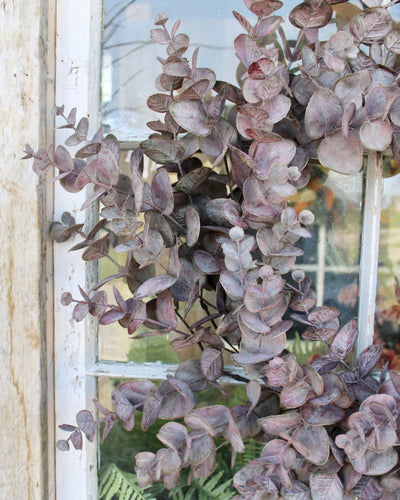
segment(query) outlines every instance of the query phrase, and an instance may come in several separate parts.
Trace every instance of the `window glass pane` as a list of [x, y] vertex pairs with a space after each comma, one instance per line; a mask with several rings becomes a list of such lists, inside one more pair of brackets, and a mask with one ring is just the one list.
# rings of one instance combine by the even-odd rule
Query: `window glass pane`
[[358, 281], [360, 250], [363, 178], [362, 173], [352, 176], [347, 176], [330, 171], [318, 166], [311, 166], [311, 179], [307, 187], [300, 191], [291, 202], [297, 211], [309, 209], [315, 213], [315, 223], [308, 228], [312, 234], [312, 238], [300, 240], [299, 244], [305, 253], [297, 259], [296, 265], [309, 273], [312, 277], [317, 296], [318, 306], [324, 303], [341, 309], [346, 317], [341, 317], [343, 321], [357, 314], [357, 299], [349, 300], [348, 294]]
[[384, 343], [383, 361], [389, 360], [390, 368], [400, 370], [400, 294], [396, 292], [400, 275], [400, 209], [398, 201], [400, 190], [400, 165], [391, 158], [387, 158], [384, 163], [384, 171], [380, 239], [378, 276], [378, 289], [376, 305], [375, 341]]
[[[304, 209], [311, 209], [315, 215], [315, 223], [307, 228], [313, 237], [301, 240], [296, 244], [303, 249], [304, 255], [297, 258], [296, 266], [305, 270], [312, 280], [317, 299], [317, 305], [324, 304], [341, 310], [340, 321], [342, 325], [358, 315], [358, 291], [362, 206], [363, 178], [362, 172], [350, 177], [330, 171], [316, 165], [310, 165], [311, 177], [308, 185], [289, 201], [298, 212]], [[300, 363], [310, 362], [313, 357], [324, 353], [327, 347], [322, 343], [301, 340], [301, 334], [307, 329], [306, 325], [296, 324], [288, 333], [288, 349], [296, 354]]]
[[[120, 140], [127, 141], [144, 137], [149, 131], [144, 123], [158, 117], [146, 108], [147, 97], [155, 92], [154, 80], [160, 70], [156, 55], [164, 56], [165, 47], [151, 42], [149, 35], [156, 13], [166, 11], [172, 20], [182, 19], [181, 29], [191, 36], [192, 47], [200, 46], [199, 65], [210, 65], [221, 79], [236, 83], [237, 60], [233, 48], [233, 38], [243, 30], [232, 14], [232, 8], [240, 11], [251, 18], [252, 14], [244, 8], [242, 0], [221, 0], [216, 3], [209, 0], [195, 4], [180, 0], [140, 0], [132, 1], [104, 0], [104, 22], [102, 90], [103, 96], [102, 120], [108, 130], [114, 132]], [[312, 168], [312, 182], [291, 201], [297, 209], [310, 208], [316, 214], [316, 221], [312, 228], [312, 238], [301, 241], [306, 254], [296, 262], [309, 273], [313, 273], [313, 279], [319, 305], [326, 301], [340, 306], [344, 311], [343, 321], [357, 315], [357, 299], [349, 297], [357, 285], [361, 223], [362, 174], [350, 177], [337, 174], [316, 166]], [[191, 350], [181, 350], [177, 352], [170, 346], [170, 336], [158, 336], [132, 341], [125, 330], [115, 323], [108, 326], [101, 326], [99, 337], [99, 358], [105, 360], [145, 362], [158, 359], [167, 363], [174, 363], [193, 354]], [[335, 5], [335, 22], [342, 24], [360, 7], [355, 3]], [[113, 264], [101, 259], [101, 278], [109, 274]], [[279, 14], [286, 16], [298, 1], [285, 2]], [[286, 21], [285, 28], [290, 39], [297, 35], [297, 30]], [[122, 155], [121, 166], [129, 171], [129, 150]], [[328, 25], [321, 37], [328, 37], [333, 27]], [[103, 288], [112, 296], [112, 282]], [[152, 170], [150, 161], [145, 171], [151, 177]], [[194, 322], [201, 311], [191, 312]], [[126, 285], [126, 299], [131, 295]]]
[[[116, 134], [120, 140], [127, 141], [145, 137], [148, 133], [145, 123], [153, 119], [157, 116], [145, 106], [147, 97], [155, 92], [154, 78], [160, 73], [160, 63], [156, 60], [156, 56], [165, 57], [165, 47], [152, 42], [150, 38], [150, 30], [154, 28], [154, 18], [158, 13], [165, 12], [171, 19], [170, 24], [178, 19], [182, 21], [180, 29], [191, 37], [191, 48], [200, 47], [199, 60], [199, 67], [206, 66], [214, 70], [218, 79], [235, 84], [237, 80], [238, 61], [234, 54], [233, 39], [244, 30], [232, 15], [232, 9], [242, 13], [253, 22], [257, 19], [244, 6], [242, 0], [204, 0], [200, 2], [192, 2], [185, 0], [110, 0], [104, 0], [104, 21], [102, 79], [102, 104], [103, 122], [108, 130]], [[335, 13], [331, 24], [321, 30], [321, 39], [328, 38], [334, 31], [334, 22], [341, 26], [360, 9], [361, 2], [354, 1], [332, 6]], [[286, 20], [291, 9], [300, 2], [293, 0], [285, 1], [278, 14], [285, 18], [284, 30], [288, 39], [294, 39], [299, 31]], [[391, 9], [395, 19], [399, 17], [400, 8], [396, 6]]]
[[[128, 335], [127, 329], [115, 322], [109, 325], [99, 325], [98, 336], [98, 359], [103, 360], [125, 362], [131, 361], [139, 363], [149, 362], [176, 363], [194, 358], [199, 358], [201, 353], [197, 344], [176, 351], [170, 342], [179, 335], [173, 334], [152, 336], [141, 339], [134, 339]], [[120, 254], [113, 253], [112, 257], [115, 262], [104, 258], [99, 261], [99, 281], [118, 272], [116, 263], [125, 266], [126, 253]], [[117, 285], [118, 289], [126, 300], [132, 297], [132, 293], [127, 282], [121, 279], [109, 281], [100, 288], [106, 292], [109, 302], [113, 302], [113, 286]], [[195, 304], [186, 317], [186, 323], [192, 325], [204, 317], [204, 311], [199, 305]], [[130, 152], [125, 151], [121, 156], [120, 165], [125, 171], [129, 170], [129, 160]], [[215, 297], [213, 292], [204, 291], [204, 298], [215, 304]], [[152, 329], [144, 324], [135, 332], [135, 336]], [[179, 319], [178, 329], [182, 331], [189, 331], [186, 324]], [[149, 162], [146, 179], [150, 181], [151, 162]], [[225, 353], [225, 364], [231, 364], [229, 353]], [[167, 266], [168, 258], [167, 251], [161, 258]], [[180, 311], [181, 316], [184, 316], [185, 302]], [[211, 326], [210, 321], [203, 326]]]
[[[155, 118], [156, 114], [145, 107], [148, 96], [155, 92], [155, 78], [160, 72], [160, 63], [156, 59], [156, 55], [165, 58], [165, 47], [150, 41], [150, 30], [154, 28], [154, 17], [163, 11], [170, 17], [169, 27], [179, 18], [182, 22], [180, 31], [189, 34], [192, 48], [200, 47], [198, 66], [210, 65], [213, 70], [218, 72], [218, 78], [235, 82], [236, 61], [232, 64], [234, 57], [232, 49], [232, 42], [242, 29], [231, 13], [233, 8], [241, 9], [242, 0], [227, 0], [195, 2], [184, 0], [137, 0], [133, 2], [114, 0], [104, 0], [104, 11], [103, 62], [102, 79], [102, 100], [103, 122], [111, 130], [117, 133], [119, 140], [130, 140], [144, 137], [149, 133], [145, 123]], [[129, 4], [116, 18], [115, 17], [125, 4]]]
[[[121, 141], [131, 141], [144, 138], [149, 132], [146, 122], [159, 117], [146, 108], [147, 97], [156, 91], [154, 81], [161, 68], [156, 56], [164, 57], [165, 48], [150, 41], [149, 35], [156, 13], [167, 12], [172, 21], [182, 19], [181, 30], [190, 36], [192, 48], [200, 46], [199, 66], [209, 66], [216, 72], [217, 78], [237, 84], [237, 60], [234, 55], [233, 40], [243, 30], [231, 14], [233, 8], [252, 18], [244, 8], [242, 0], [226, 0], [197, 2], [161, 0], [104, 0], [104, 26], [102, 82], [102, 120], [107, 132], [114, 132]], [[363, 178], [361, 173], [350, 178], [315, 166], [311, 168], [312, 176], [310, 184], [290, 201], [297, 210], [309, 208], [315, 213], [316, 219], [311, 231], [313, 237], [302, 242], [305, 254], [296, 262], [312, 276], [317, 295], [318, 305], [326, 304], [340, 308], [342, 325], [357, 314]], [[400, 187], [399, 176], [393, 176], [393, 172], [384, 180], [384, 193], [381, 234], [377, 334], [387, 349], [388, 358], [393, 354], [392, 367], [400, 368], [399, 316], [400, 310], [394, 291], [394, 278], [400, 275], [400, 238], [395, 234], [400, 222], [400, 209], [396, 207], [395, 196]], [[174, 363], [198, 356], [197, 346], [177, 351], [170, 344], [171, 336], [157, 336], [131, 341], [125, 329], [115, 324], [100, 327], [99, 340], [99, 358], [103, 360]], [[117, 425], [111, 435], [100, 448], [102, 472], [112, 462], [123, 470], [132, 473], [135, 453], [145, 450], [156, 451], [160, 446], [155, 434], [164, 422], [158, 422], [144, 435], [138, 426], [130, 434]], [[109, 394], [118, 383], [102, 377], [99, 381], [99, 400], [110, 408]], [[359, 3], [335, 4], [336, 22], [344, 24], [346, 17], [353, 15]], [[299, 351], [304, 363], [313, 355], [304, 344], [298, 345], [300, 330], [291, 332], [293, 351]], [[245, 396], [242, 386], [224, 388], [230, 395], [229, 405], [245, 403]], [[204, 404], [218, 404], [219, 392], [213, 389], [204, 394]], [[113, 264], [102, 259], [101, 264], [101, 278], [110, 274]], [[289, 0], [278, 14], [285, 15], [299, 2]], [[191, 311], [188, 321], [192, 323], [205, 313], [200, 309]], [[286, 23], [288, 39], [298, 31]], [[120, 290], [126, 298], [132, 296], [127, 284]], [[127, 449], [129, 441], [130, 456], [121, 457], [120, 449]], [[112, 297], [112, 281], [103, 288]], [[127, 169], [129, 150], [121, 158]], [[326, 38], [332, 33], [333, 25], [324, 29]], [[389, 162], [385, 167], [397, 173], [396, 166]], [[158, 489], [157, 498], [165, 498], [165, 493]], [[146, 170], [151, 177], [151, 164]], [[231, 456], [227, 452], [226, 459], [228, 464]], [[179, 329], [185, 329], [185, 325], [180, 322]]]
[[[155, 92], [155, 78], [160, 72], [160, 63], [156, 59], [156, 55], [165, 58], [165, 47], [152, 42], [150, 38], [150, 30], [154, 28], [154, 17], [161, 12], [167, 13], [170, 19], [170, 26], [179, 18], [182, 22], [179, 31], [189, 35], [192, 49], [188, 51], [188, 59], [194, 48], [200, 47], [198, 67], [209, 67], [215, 71], [218, 80], [223, 80], [237, 85], [238, 60], [235, 56], [233, 48], [233, 39], [244, 30], [232, 15], [232, 10], [237, 10], [246, 16], [254, 24], [257, 18], [244, 5], [242, 0], [204, 0], [200, 2], [192, 2], [184, 0], [104, 0], [104, 21], [102, 79], [102, 107], [103, 121], [108, 131], [115, 133], [120, 140], [127, 141], [144, 137], [149, 133], [145, 123], [156, 118], [157, 114], [147, 109], [146, 104], [148, 96]], [[344, 20], [356, 11], [357, 1], [353, 5], [344, 4], [334, 5], [335, 16], [331, 24], [321, 30], [321, 39], [328, 38], [334, 31], [335, 23], [344, 24]], [[295, 39], [299, 31], [286, 20], [291, 9], [300, 2], [294, 0], [284, 1], [283, 7], [276, 13], [285, 18], [284, 30], [288, 39]]]

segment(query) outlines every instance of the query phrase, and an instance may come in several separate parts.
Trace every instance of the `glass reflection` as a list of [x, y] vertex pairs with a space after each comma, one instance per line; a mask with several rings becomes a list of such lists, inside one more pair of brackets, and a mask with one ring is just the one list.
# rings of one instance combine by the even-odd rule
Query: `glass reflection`
[[[256, 18], [244, 5], [242, 0], [204, 0], [200, 2], [189, 2], [185, 0], [104, 0], [103, 15], [104, 20], [102, 74], [102, 104], [103, 124], [121, 140], [130, 141], [147, 136], [146, 122], [154, 120], [156, 115], [146, 107], [147, 98], [156, 91], [154, 82], [156, 77], [160, 72], [160, 64], [155, 57], [165, 57], [165, 47], [154, 43], [150, 38], [150, 30], [154, 28], [154, 17], [162, 12], [168, 13], [170, 25], [178, 19], [182, 21], [180, 29], [189, 35], [191, 43], [188, 53], [189, 60], [194, 48], [200, 47], [198, 67], [207, 66], [216, 72], [217, 79], [240, 85], [237, 74], [238, 60], [234, 54], [233, 41], [243, 30], [232, 14], [233, 9], [245, 15], [254, 25]], [[360, 8], [361, 3], [356, 1], [333, 6], [334, 16], [331, 23], [322, 29], [320, 35], [321, 39], [327, 39], [335, 31], [335, 24], [341, 25]], [[284, 29], [289, 40], [297, 38], [298, 30], [288, 22], [287, 17], [292, 8], [300, 2], [294, 0], [284, 1], [283, 7], [276, 13], [285, 18]]]
[[[167, 12], [172, 22], [176, 19], [182, 19], [182, 31], [190, 35], [192, 48], [200, 46], [199, 66], [209, 66], [216, 72], [219, 79], [237, 83], [237, 61], [233, 48], [233, 39], [244, 30], [232, 15], [232, 9], [238, 10], [252, 20], [252, 15], [244, 6], [242, 0], [221, 0], [214, 2], [207, 0], [199, 3], [182, 0], [104, 0], [103, 68], [102, 73], [102, 112], [104, 125], [123, 141], [141, 139], [149, 133], [145, 123], [155, 118], [153, 114], [146, 106], [147, 97], [155, 92], [154, 80], [161, 70], [156, 55], [164, 57], [164, 47], [153, 43], [149, 37], [155, 15], [161, 12]], [[358, 268], [361, 225], [362, 174], [350, 177], [326, 171], [318, 167], [312, 167], [312, 179], [310, 185], [293, 200], [297, 210], [309, 207], [315, 212], [316, 221], [312, 229], [313, 237], [302, 242], [305, 256], [297, 261], [308, 273], [312, 273], [317, 294], [318, 305], [325, 303], [338, 307], [343, 311], [341, 318], [342, 323], [357, 315], [358, 287]], [[164, 362], [176, 363], [185, 354], [181, 351], [177, 352], [171, 347], [167, 335], [132, 341], [118, 323], [100, 329], [99, 340], [99, 357], [104, 360], [131, 361], [141, 362], [160, 359]], [[381, 256], [380, 277], [381, 286], [379, 308], [383, 310], [396, 302], [394, 292], [393, 252], [388, 250], [390, 242], [382, 232]], [[321, 38], [328, 38], [335, 24], [342, 25], [360, 8], [361, 2], [355, 1], [333, 5], [335, 13], [332, 24], [324, 28]], [[293, 0], [285, 3], [279, 14], [285, 17], [298, 2]], [[297, 35], [297, 30], [286, 21], [285, 30], [289, 39]], [[395, 19], [399, 18], [400, 6], [393, 6], [391, 10]], [[101, 274], [106, 275], [108, 263], [101, 261]], [[112, 282], [104, 288], [112, 297]], [[392, 221], [395, 210], [391, 208], [388, 212]], [[385, 229], [383, 220], [383, 231], [393, 231], [393, 225]], [[130, 290], [126, 287], [127, 297]], [[396, 186], [390, 188], [395, 192]]]
[[342, 309], [341, 321], [346, 321], [357, 314], [357, 288], [359, 268], [363, 181], [362, 173], [352, 176], [347, 176], [330, 171], [318, 166], [311, 166], [311, 179], [309, 185], [298, 193], [291, 203], [298, 212], [304, 209], [311, 209], [315, 215], [315, 222], [309, 229], [313, 236], [309, 239], [301, 240], [300, 245], [304, 252], [303, 256], [298, 258], [296, 265], [313, 274], [313, 281], [317, 296], [317, 305], [325, 304]]
[[390, 369], [400, 370], [400, 290], [399, 286], [400, 272], [400, 208], [398, 202], [398, 198], [400, 190], [400, 164], [388, 157], [384, 163], [384, 174], [383, 185], [379, 256], [377, 302], [376, 300], [375, 342], [382, 343], [384, 347], [381, 365], [388, 360]]
[[117, 0], [104, 0], [103, 62], [102, 77], [102, 102], [103, 122], [107, 128], [117, 134], [120, 140], [142, 139], [150, 132], [146, 127], [146, 122], [155, 119], [155, 114], [146, 107], [147, 98], [155, 92], [155, 78], [161, 71], [157, 56], [165, 58], [165, 47], [154, 43], [150, 38], [150, 30], [154, 28], [154, 18], [159, 13], [166, 12], [170, 18], [169, 27], [179, 18], [182, 22], [180, 30], [190, 35], [192, 50], [188, 50], [189, 58], [194, 48], [200, 47], [198, 67], [207, 66], [217, 72], [219, 79], [235, 82], [237, 62], [232, 48], [234, 38], [243, 30], [232, 14], [232, 9], [242, 10], [242, 0], [227, 0], [195, 2], [188, 2], [184, 0], [140, 0], [124, 2]]

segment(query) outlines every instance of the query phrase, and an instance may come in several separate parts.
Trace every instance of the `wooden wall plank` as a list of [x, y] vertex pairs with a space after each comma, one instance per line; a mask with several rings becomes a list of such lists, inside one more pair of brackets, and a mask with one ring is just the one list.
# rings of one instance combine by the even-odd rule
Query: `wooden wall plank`
[[39, 499], [52, 497], [48, 486], [49, 444], [47, 429], [48, 425], [47, 370], [48, 357], [47, 346], [46, 293], [45, 272], [48, 261], [46, 257], [46, 243], [42, 235], [47, 222], [45, 196], [48, 187], [32, 172], [31, 162], [21, 161], [25, 143], [30, 142], [34, 148], [43, 146], [48, 129], [46, 117], [47, 101], [51, 99], [47, 84], [51, 76], [48, 63], [48, 17], [50, 10], [47, 0], [0, 0], [0, 58], [1, 62], [0, 81], [0, 242], [0, 377], [2, 393], [0, 400], [0, 413], [2, 420], [2, 431], [0, 435], [0, 498], [19, 499]]

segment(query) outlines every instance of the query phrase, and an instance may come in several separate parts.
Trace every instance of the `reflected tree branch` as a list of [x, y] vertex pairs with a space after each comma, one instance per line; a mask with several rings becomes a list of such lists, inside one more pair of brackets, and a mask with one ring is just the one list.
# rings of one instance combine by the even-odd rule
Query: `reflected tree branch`
[[142, 45], [139, 46], [129, 51], [117, 58], [113, 60], [112, 60], [111, 64], [113, 65], [115, 64], [126, 57], [148, 45], [154, 43], [150, 41], [146, 42], [143, 42]]
[[140, 74], [143, 70], [144, 69], [140, 69], [129, 77], [123, 84], [119, 86], [117, 90], [114, 92], [113, 92], [111, 101], [109, 101], [102, 106], [103, 108], [112, 102], [112, 101], [117, 94], [134, 78]]
[[112, 18], [104, 24], [104, 31], [110, 27], [113, 23], [128, 7], [134, 3], [135, 3], [136, 0], [129, 0], [124, 6], [120, 8]]

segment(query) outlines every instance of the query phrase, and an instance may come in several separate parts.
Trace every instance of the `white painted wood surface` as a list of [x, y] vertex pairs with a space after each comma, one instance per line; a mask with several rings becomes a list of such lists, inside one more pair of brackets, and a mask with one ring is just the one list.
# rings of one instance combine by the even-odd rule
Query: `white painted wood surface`
[[[85, 408], [93, 410], [92, 398], [96, 396], [96, 378], [86, 376], [86, 366], [94, 364], [96, 352], [96, 343], [95, 328], [92, 328], [89, 321], [77, 323], [72, 320], [72, 308], [61, 306], [59, 299], [63, 291], [71, 291], [75, 298], [79, 296], [78, 285], [92, 280], [84, 263], [81, 259], [81, 252], [67, 252], [71, 245], [71, 241], [55, 246], [54, 251], [55, 270], [54, 275], [55, 317], [55, 395], [56, 425], [67, 423], [74, 424], [77, 411]], [[100, 55], [102, 4], [101, 0], [57, 0], [57, 41], [56, 102], [58, 106], [64, 104], [67, 114], [72, 107], [78, 107], [78, 117], [88, 116], [91, 124], [90, 135], [98, 127]], [[96, 446], [85, 439], [83, 451], [56, 452], [56, 482], [57, 500], [95, 500], [97, 496], [97, 477]], [[86, 198], [86, 193], [82, 192], [77, 195], [69, 195], [61, 187], [55, 186], [55, 219], [60, 220], [63, 211], [69, 211], [81, 222], [85, 222], [85, 214], [79, 209]], [[71, 131], [58, 130], [56, 134], [56, 144], [62, 143]], [[57, 439], [64, 438], [69, 435], [56, 428]]]
[[356, 350], [358, 354], [364, 350], [367, 346], [373, 343], [375, 306], [377, 283], [379, 248], [381, 207], [382, 185], [383, 157], [382, 153], [376, 152], [372, 152], [368, 154], [366, 170], [366, 176], [364, 210], [362, 227], [363, 229], [361, 246], [360, 269], [359, 296], [359, 311], [358, 324], [360, 333], [358, 337]]
[[[174, 375], [175, 372], [179, 365], [175, 364], [164, 364], [160, 362], [147, 362], [143, 363], [127, 362], [97, 361], [92, 367], [88, 367], [88, 375], [98, 377], [103, 376], [113, 378], [126, 379], [124, 378], [141, 379], [162, 380], [166, 379], [168, 375]], [[242, 381], [229, 376], [228, 373], [234, 376], [249, 378], [244, 369], [238, 366], [229, 365], [225, 367], [226, 375], [221, 376], [217, 381], [222, 384], [241, 384]]]
[[46, 49], [52, 45], [47, 38], [47, 20], [52, 17], [51, 1], [31, 0], [8, 1], [2, 0], [0, 4], [0, 118], [0, 237], [1, 241], [0, 264], [0, 376], [1, 384], [0, 413], [2, 421], [2, 430], [0, 434], [0, 499], [51, 499], [52, 482], [48, 488], [48, 465], [51, 471], [52, 454], [47, 445], [51, 438], [46, 430], [53, 427], [47, 415], [52, 415], [51, 398], [47, 399], [47, 364], [48, 356], [47, 331], [51, 333], [51, 324], [46, 329], [46, 292], [45, 273], [47, 267], [49, 283], [51, 283], [51, 267], [47, 266], [46, 249], [44, 228], [47, 224], [46, 206], [43, 199], [47, 188], [31, 169], [32, 162], [21, 161], [25, 144], [29, 142], [35, 148], [41, 147], [48, 141], [46, 113], [47, 102], [51, 100], [52, 76]]

